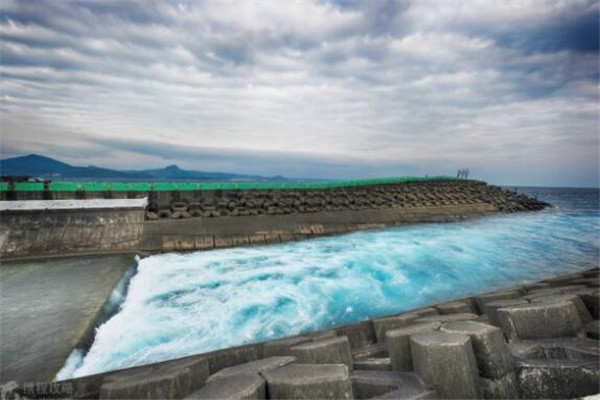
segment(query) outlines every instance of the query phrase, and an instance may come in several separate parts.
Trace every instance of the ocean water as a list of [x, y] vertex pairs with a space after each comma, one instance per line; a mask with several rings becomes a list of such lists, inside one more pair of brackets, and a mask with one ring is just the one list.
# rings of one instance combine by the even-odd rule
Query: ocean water
[[74, 351], [57, 377], [63, 379], [160, 361], [237, 345], [263, 341], [407, 310], [443, 300], [479, 293], [597, 266], [600, 255], [599, 191], [594, 189], [518, 188], [554, 205], [551, 209], [538, 212], [491, 216], [459, 223], [419, 225], [344, 235], [286, 244], [153, 256], [141, 260], [118, 312], [97, 329], [95, 341], [86, 354], [81, 348]]

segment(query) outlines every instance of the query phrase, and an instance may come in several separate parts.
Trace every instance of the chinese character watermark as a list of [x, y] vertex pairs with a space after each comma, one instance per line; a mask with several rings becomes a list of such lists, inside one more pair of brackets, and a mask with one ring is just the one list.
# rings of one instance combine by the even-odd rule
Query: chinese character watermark
[[73, 385], [69, 382], [28, 382], [18, 383], [14, 381], [11, 381], [0, 385], [0, 400], [50, 399], [70, 398], [73, 394]]

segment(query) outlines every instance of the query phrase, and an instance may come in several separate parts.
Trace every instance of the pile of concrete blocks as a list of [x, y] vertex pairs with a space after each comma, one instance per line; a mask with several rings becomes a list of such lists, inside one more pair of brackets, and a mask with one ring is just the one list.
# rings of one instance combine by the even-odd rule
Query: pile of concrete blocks
[[490, 186], [474, 181], [440, 181], [436, 182], [418, 182], [361, 187], [353, 187], [326, 189], [237, 190], [152, 192], [147, 193], [150, 199], [146, 216], [147, 220], [199, 217], [205, 218], [230, 216], [277, 215], [331, 211], [350, 211], [374, 209], [428, 207], [436, 207], [481, 203], [492, 204], [499, 212], [511, 212], [540, 210], [550, 205], [536, 199], [494, 186]]
[[[392, 371], [414, 371], [443, 398], [473, 398], [496, 399], [531, 398], [575, 398], [600, 393], [600, 351], [598, 339], [599, 270], [595, 269], [534, 284], [437, 305], [430, 308], [374, 320], [378, 341], [384, 335]], [[432, 314], [436, 309], [440, 314], [414, 317], [418, 314]]]
[[[86, 398], [271, 399], [436, 399], [440, 398], [481, 399], [554, 399], [579, 398], [600, 393], [600, 349], [599, 345], [600, 269], [595, 269], [520, 287], [448, 302], [395, 315], [226, 351], [217, 356], [197, 356], [74, 381], [77, 388], [84, 388]], [[98, 384], [97, 396], [90, 391]]]

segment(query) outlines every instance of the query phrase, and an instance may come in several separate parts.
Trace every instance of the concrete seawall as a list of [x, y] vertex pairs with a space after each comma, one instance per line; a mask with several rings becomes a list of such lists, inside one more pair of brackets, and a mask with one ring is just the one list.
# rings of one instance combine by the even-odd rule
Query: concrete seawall
[[50, 202], [45, 204], [47, 208], [18, 208], [19, 203], [30, 203], [28, 202], [3, 202], [6, 207], [0, 211], [0, 255], [3, 259], [20, 257], [91, 253], [89, 254], [135, 252], [139, 250], [144, 219], [144, 201], [136, 200], [139, 206], [119, 207], [100, 205], [84, 209], [85, 202], [78, 203], [82, 208], [64, 207]]
[[423, 222], [451, 222], [493, 213], [539, 210], [545, 208], [547, 204], [518, 193], [474, 181], [442, 181], [438, 182], [418, 182], [354, 188], [342, 188], [319, 190], [274, 190], [163, 192], [150, 193], [146, 224], [140, 250], [145, 254], [162, 252], [199, 250], [301, 240], [312, 237], [339, 234], [368, 229], [376, 229]]
[[[419, 182], [327, 189], [240, 190], [196, 190], [112, 192], [13, 192], [18, 198], [31, 200], [40, 197], [40, 193], [53, 198], [50, 202], [139, 201], [134, 199], [148, 196], [146, 210], [124, 208], [114, 209], [68, 209], [6, 210], [0, 211], [0, 257], [20, 257], [41, 255], [138, 251], [147, 254], [174, 251], [186, 251], [291, 241], [318, 236], [339, 234], [368, 229], [375, 229], [422, 222], [450, 222], [492, 213], [542, 210], [547, 204], [518, 193], [474, 181], [440, 181], [436, 182]], [[102, 196], [114, 198], [99, 200]]]
[[209, 249], [286, 242], [306, 239], [315, 237], [342, 234], [356, 231], [376, 229], [418, 223], [430, 223], [453, 222], [498, 212], [493, 205], [485, 203], [476, 203], [447, 206], [409, 207], [394, 209], [343, 211], [329, 211], [301, 214], [261, 216], [263, 215], [249, 216], [180, 219], [176, 220], [169, 219], [154, 221], [146, 221], [140, 249], [143, 254], [149, 254], [174, 251], [209, 250]]
[[415, 310], [279, 340], [237, 347], [155, 364], [79, 378], [59, 383], [63, 395], [75, 398], [332, 398], [392, 398], [396, 399], [457, 398], [511, 399], [516, 398], [575, 398], [598, 393], [600, 349], [598, 343], [600, 270], [596, 268], [588, 271], [438, 304]]

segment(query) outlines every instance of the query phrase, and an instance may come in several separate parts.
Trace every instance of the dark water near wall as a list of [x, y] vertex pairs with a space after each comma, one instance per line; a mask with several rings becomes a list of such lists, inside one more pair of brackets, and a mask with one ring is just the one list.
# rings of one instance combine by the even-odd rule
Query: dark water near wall
[[600, 253], [599, 191], [591, 189], [517, 188], [552, 204], [553, 208], [539, 212], [492, 216], [459, 223], [420, 225], [316, 239], [308, 241], [259, 247], [227, 249], [187, 254], [169, 254], [142, 259], [120, 312], [100, 327], [93, 346], [85, 357], [73, 354], [58, 377], [80, 376], [154, 362], [241, 344], [262, 341], [402, 311], [435, 302], [545, 278], [597, 266]]

